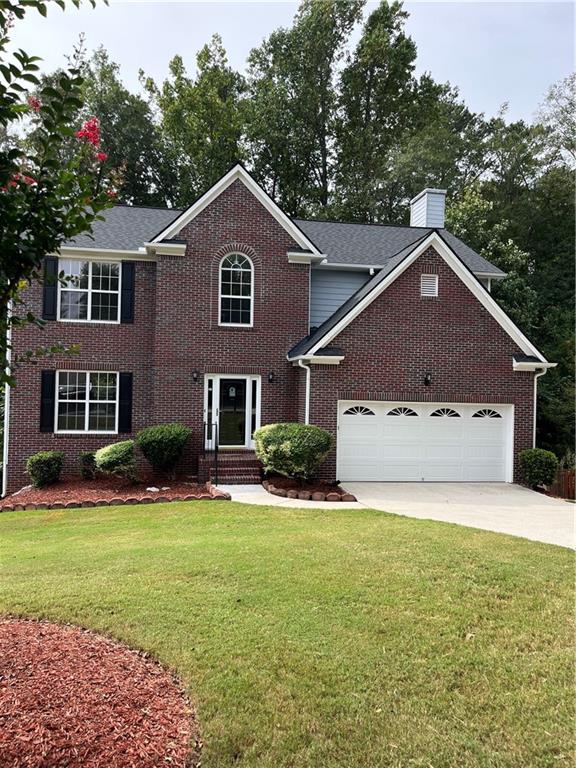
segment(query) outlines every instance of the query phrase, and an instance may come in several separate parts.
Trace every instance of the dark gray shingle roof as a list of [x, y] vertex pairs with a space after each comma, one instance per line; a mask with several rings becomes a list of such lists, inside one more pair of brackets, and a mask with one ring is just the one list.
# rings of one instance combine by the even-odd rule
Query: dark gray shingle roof
[[[316, 221], [295, 219], [294, 221], [327, 257], [328, 263], [335, 263], [381, 267], [387, 266], [388, 260], [432, 231], [428, 228]], [[127, 250], [136, 250], [159, 233], [183, 212], [179, 210], [120, 205], [104, 212], [105, 220], [96, 222], [93, 228], [93, 236], [81, 235], [66, 244], [82, 247]], [[440, 233], [466, 266], [474, 272], [485, 272], [504, 275], [501, 271], [443, 228]]]
[[84, 234], [65, 244], [79, 247], [109, 249], [130, 250], [137, 250], [166, 227], [182, 212], [174, 209], [155, 208], [119, 205], [107, 210], [102, 214], [106, 220], [94, 222], [92, 237]]
[[[404, 248], [416, 242], [423, 236], [433, 231], [431, 228], [369, 224], [358, 224], [341, 222], [302, 220], [295, 218], [295, 222], [322, 252], [327, 255], [328, 263], [360, 264], [378, 267], [386, 264], [387, 260]], [[484, 272], [504, 275], [504, 273], [470, 248], [445, 229], [438, 230], [449, 245], [470, 270], [474, 272]]]

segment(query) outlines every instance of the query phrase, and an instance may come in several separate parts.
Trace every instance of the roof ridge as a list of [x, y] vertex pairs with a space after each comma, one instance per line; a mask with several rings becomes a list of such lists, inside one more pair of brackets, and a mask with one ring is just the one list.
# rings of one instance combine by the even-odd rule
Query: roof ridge
[[389, 224], [370, 222], [358, 222], [329, 219], [311, 219], [299, 217], [293, 217], [293, 221], [299, 221], [313, 223], [325, 223], [349, 225], [373, 227], [385, 227], [401, 229], [417, 229], [430, 231], [434, 228], [428, 227], [418, 227], [410, 225], [398, 224]]

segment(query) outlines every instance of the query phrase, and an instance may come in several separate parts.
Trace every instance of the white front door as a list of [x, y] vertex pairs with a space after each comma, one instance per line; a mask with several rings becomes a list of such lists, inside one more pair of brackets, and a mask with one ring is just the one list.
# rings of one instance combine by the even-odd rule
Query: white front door
[[338, 478], [342, 481], [511, 481], [513, 448], [513, 406], [479, 404], [351, 401], [338, 403]]
[[221, 448], [253, 448], [253, 432], [260, 426], [260, 376], [225, 374], [206, 374], [204, 382], [204, 416], [206, 448], [211, 449], [217, 446]]

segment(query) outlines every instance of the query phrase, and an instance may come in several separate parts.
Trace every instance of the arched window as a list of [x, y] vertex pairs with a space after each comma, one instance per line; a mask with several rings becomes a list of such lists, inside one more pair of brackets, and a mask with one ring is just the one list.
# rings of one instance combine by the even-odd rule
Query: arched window
[[353, 406], [344, 411], [343, 415], [352, 415], [371, 416], [375, 415], [373, 411], [369, 408], [361, 405], [356, 405], [358, 406]]
[[388, 412], [387, 416], [417, 416], [417, 413], [412, 409], [408, 407], [396, 407]]
[[502, 418], [500, 413], [492, 409], [488, 409], [484, 408], [486, 409], [481, 409], [475, 412], [473, 415], [474, 418]]
[[456, 417], [460, 417], [460, 414], [454, 410], [450, 408], [440, 408], [431, 413], [431, 417], [449, 417], [453, 418]]
[[238, 253], [232, 253], [223, 258], [220, 265], [220, 293], [219, 300], [220, 310], [219, 321], [221, 325], [228, 325], [251, 326], [253, 322], [253, 266], [251, 260], [245, 255]]

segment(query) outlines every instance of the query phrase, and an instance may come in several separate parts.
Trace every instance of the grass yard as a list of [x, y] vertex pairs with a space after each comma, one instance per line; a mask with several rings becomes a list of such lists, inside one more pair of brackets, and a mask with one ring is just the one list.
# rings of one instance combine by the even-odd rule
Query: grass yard
[[568, 550], [496, 534], [363, 510], [301, 510], [255, 507], [226, 502], [193, 502], [150, 506], [5, 513], [0, 516], [0, 611], [72, 622], [107, 633], [135, 647], [148, 650], [182, 677], [196, 706], [204, 743], [203, 768], [243, 767], [276, 768], [432, 768], [572, 766], [573, 702], [572, 648], [573, 556]]

